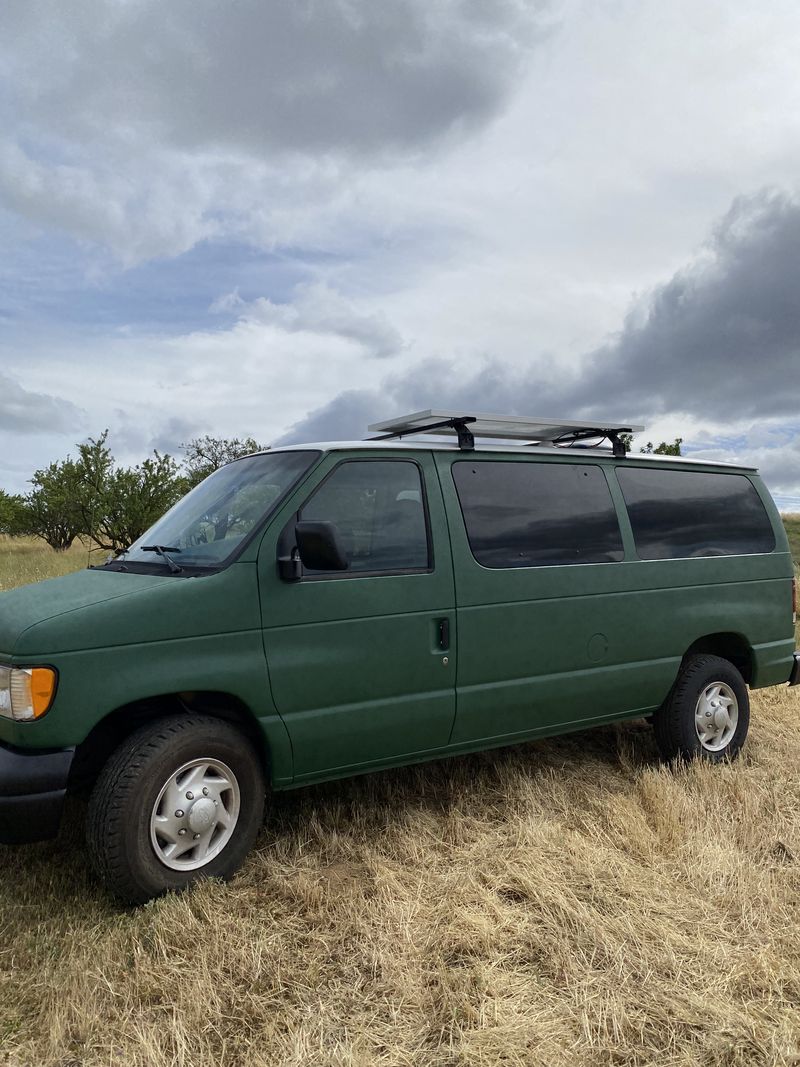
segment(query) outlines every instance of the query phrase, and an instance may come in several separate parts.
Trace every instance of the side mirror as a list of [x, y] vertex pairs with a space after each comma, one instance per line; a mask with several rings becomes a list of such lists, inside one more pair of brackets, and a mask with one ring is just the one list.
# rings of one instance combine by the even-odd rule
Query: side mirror
[[295, 532], [297, 547], [302, 564], [309, 569], [342, 571], [348, 568], [348, 559], [336, 525], [329, 521], [309, 521], [301, 520], [296, 523]]

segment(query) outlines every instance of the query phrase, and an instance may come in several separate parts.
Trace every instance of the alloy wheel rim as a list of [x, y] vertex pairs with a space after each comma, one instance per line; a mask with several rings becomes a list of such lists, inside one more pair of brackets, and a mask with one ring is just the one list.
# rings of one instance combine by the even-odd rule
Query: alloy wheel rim
[[735, 694], [731, 687], [724, 683], [716, 681], [705, 686], [698, 699], [695, 711], [695, 725], [696, 733], [702, 747], [711, 752], [721, 752], [729, 745], [735, 735], [738, 724], [738, 702]]
[[225, 848], [234, 832], [239, 816], [241, 799], [238, 781], [229, 767], [217, 759], [201, 758], [184, 763], [164, 782], [153, 807], [150, 819], [150, 840], [156, 856], [164, 866], [176, 871], [192, 871], [206, 866]]

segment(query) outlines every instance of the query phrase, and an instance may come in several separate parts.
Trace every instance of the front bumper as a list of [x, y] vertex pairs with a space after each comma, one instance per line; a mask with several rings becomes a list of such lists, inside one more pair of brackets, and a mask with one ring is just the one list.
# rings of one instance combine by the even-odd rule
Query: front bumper
[[0, 844], [17, 844], [45, 840], [56, 836], [59, 827], [68, 778], [74, 754], [74, 748], [51, 750], [23, 750], [0, 744]]
[[788, 682], [789, 686], [797, 685], [800, 681], [800, 651], [796, 651], [793, 655], [793, 665]]

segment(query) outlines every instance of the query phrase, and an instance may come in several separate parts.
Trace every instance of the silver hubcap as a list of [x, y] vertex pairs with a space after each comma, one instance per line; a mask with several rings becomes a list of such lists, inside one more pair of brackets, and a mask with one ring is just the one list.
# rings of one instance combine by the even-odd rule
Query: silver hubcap
[[193, 760], [182, 765], [163, 785], [152, 810], [150, 825], [151, 842], [158, 858], [165, 866], [178, 871], [195, 870], [211, 862], [227, 844], [233, 833], [240, 813], [240, 791], [235, 775], [223, 762], [206, 758]]
[[695, 713], [695, 725], [698, 738], [705, 749], [714, 752], [722, 751], [728, 746], [735, 734], [738, 723], [738, 704], [734, 691], [727, 685], [720, 682], [714, 682], [705, 687], [697, 702]]

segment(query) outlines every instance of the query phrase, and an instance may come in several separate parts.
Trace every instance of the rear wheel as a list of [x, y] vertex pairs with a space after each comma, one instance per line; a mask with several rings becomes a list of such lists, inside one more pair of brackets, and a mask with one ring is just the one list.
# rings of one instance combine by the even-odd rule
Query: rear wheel
[[697, 654], [686, 658], [670, 695], [653, 717], [656, 738], [662, 757], [668, 760], [679, 758], [690, 759], [699, 758], [717, 762], [735, 757], [745, 742], [749, 725], [749, 695], [741, 674], [729, 661], [713, 655]]
[[230, 877], [240, 865], [254, 842], [263, 818], [266, 785], [260, 763], [250, 742], [231, 724], [206, 716], [186, 715], [163, 719], [139, 729], [116, 750], [100, 775], [89, 802], [87, 837], [91, 861], [107, 886], [123, 900], [138, 904], [170, 890], [179, 890], [202, 877]]

